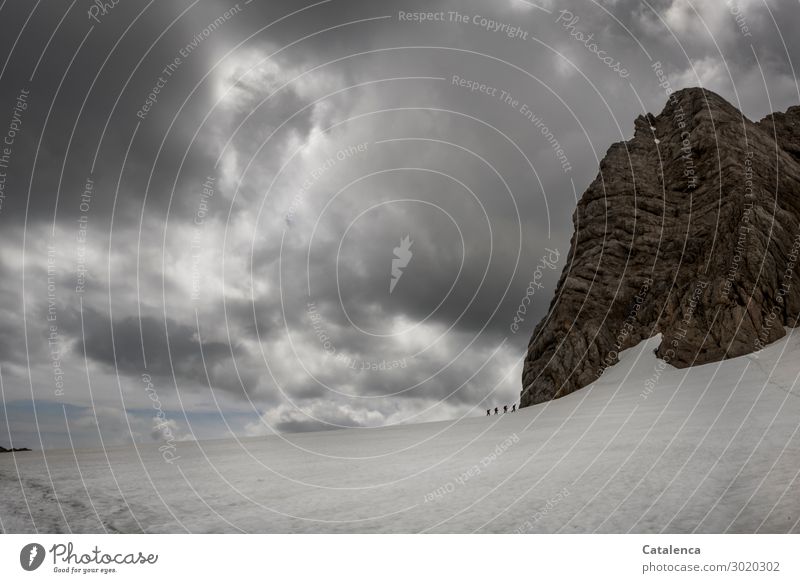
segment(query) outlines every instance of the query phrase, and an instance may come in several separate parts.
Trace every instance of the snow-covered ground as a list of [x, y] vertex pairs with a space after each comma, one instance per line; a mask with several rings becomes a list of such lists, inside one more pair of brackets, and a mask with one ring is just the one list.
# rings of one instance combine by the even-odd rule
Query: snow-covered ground
[[673, 369], [655, 358], [656, 337], [630, 350], [592, 386], [554, 402], [503, 415], [487, 417], [479, 411], [463, 420], [373, 429], [356, 429], [251, 439], [178, 444], [178, 463], [166, 464], [156, 449], [48, 450], [45, 461], [40, 452], [0, 455], [0, 519], [5, 532], [119, 532], [474, 532], [800, 532], [800, 333], [799, 329], [756, 355], [683, 370]]

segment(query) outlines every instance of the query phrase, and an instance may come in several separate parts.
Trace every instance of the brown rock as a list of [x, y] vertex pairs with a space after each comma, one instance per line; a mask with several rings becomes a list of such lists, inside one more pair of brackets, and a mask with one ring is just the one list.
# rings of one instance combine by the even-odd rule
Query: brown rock
[[672, 94], [661, 115], [636, 118], [634, 139], [612, 145], [601, 163], [599, 173], [580, 200], [573, 216], [575, 230], [568, 258], [548, 313], [534, 330], [523, 371], [522, 407], [561, 397], [595, 381], [606, 367], [617, 362], [619, 352], [661, 332], [663, 338], [656, 355], [678, 368], [748, 354], [785, 335], [784, 326], [795, 326], [800, 310], [800, 106], [753, 123], [713, 91], [686, 89]]

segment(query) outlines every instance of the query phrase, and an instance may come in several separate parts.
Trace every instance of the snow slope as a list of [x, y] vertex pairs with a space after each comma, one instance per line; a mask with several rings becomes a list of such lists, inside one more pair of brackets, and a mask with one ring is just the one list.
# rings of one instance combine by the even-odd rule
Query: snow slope
[[251, 439], [178, 444], [178, 463], [166, 464], [154, 446], [95, 450], [35, 452], [0, 456], [0, 527], [7, 532], [115, 532], [476, 532], [800, 532], [800, 365], [800, 332], [790, 330], [788, 336], [758, 354], [679, 371], [654, 358], [657, 337], [623, 353], [619, 364], [607, 370], [594, 385], [558, 400], [511, 414], [487, 417], [479, 412], [463, 420], [373, 429], [356, 429]]

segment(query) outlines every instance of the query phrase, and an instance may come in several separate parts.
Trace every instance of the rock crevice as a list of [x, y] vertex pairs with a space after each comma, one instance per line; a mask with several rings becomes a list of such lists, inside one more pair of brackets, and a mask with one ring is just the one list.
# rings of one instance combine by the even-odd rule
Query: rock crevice
[[663, 336], [656, 355], [677, 368], [712, 362], [753, 352], [785, 335], [784, 326], [795, 327], [800, 309], [800, 284], [798, 277], [800, 246], [800, 106], [753, 123], [717, 94], [697, 88], [672, 93], [661, 115], [638, 116], [634, 136], [630, 141], [612, 144], [600, 165], [599, 173], [583, 195], [573, 215], [574, 231], [567, 260], [548, 313], [533, 331], [523, 370], [522, 407], [561, 397], [593, 382], [618, 359], [619, 352], [659, 333]]

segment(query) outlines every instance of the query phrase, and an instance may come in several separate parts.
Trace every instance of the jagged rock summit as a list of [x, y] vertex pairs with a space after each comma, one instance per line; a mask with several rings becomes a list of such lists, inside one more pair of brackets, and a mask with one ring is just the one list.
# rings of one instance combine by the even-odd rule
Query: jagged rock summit
[[534, 329], [523, 370], [522, 407], [558, 398], [590, 384], [616, 361], [619, 352], [659, 333], [663, 336], [656, 355], [677, 368], [717, 361], [753, 352], [785, 335], [784, 326], [795, 327], [800, 309], [800, 284], [798, 272], [800, 249], [800, 106], [753, 123], [718, 94], [694, 87], [671, 94], [661, 115], [638, 116], [632, 140], [613, 144], [600, 164], [599, 173], [582, 197], [572, 218], [575, 228], [567, 261], [546, 317]]

